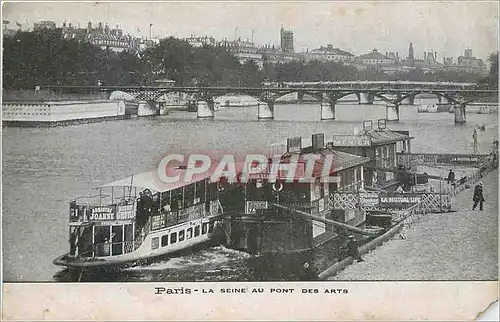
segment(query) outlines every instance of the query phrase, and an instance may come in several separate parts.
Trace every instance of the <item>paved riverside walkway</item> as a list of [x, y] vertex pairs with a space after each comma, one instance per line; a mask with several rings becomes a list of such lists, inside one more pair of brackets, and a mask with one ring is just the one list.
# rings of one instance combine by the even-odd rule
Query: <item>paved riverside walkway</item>
[[498, 280], [498, 171], [495, 170], [482, 179], [485, 200], [484, 211], [472, 210], [472, 203], [473, 185], [453, 198], [453, 206], [459, 208], [458, 212], [435, 214], [429, 214], [419, 219], [407, 229], [407, 240], [400, 239], [399, 234], [392, 239], [363, 256], [364, 262], [355, 262], [336, 275], [329, 278], [331, 280], [482, 280]]

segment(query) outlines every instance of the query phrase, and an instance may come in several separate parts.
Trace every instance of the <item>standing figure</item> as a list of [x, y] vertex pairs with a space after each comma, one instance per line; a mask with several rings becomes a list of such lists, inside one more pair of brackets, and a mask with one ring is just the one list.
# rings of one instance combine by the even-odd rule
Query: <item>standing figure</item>
[[360, 256], [358, 247], [357, 242], [354, 237], [355, 236], [350, 235], [348, 238], [347, 249], [348, 255], [352, 257], [358, 261], [358, 262], [362, 262], [364, 261]]
[[453, 183], [455, 179], [455, 175], [453, 171], [452, 170], [451, 168], [450, 171], [448, 175], [447, 182], [448, 184]]
[[477, 133], [476, 129], [474, 129], [473, 136], [473, 150], [474, 148], [473, 152], [474, 154], [478, 154], [478, 142]]
[[483, 211], [483, 203], [485, 200], [483, 194], [483, 189], [482, 182], [481, 182], [475, 186], [474, 191], [473, 199], [474, 203], [472, 209], [472, 210], [476, 210], [475, 209], [479, 202], [480, 207], [480, 211]]

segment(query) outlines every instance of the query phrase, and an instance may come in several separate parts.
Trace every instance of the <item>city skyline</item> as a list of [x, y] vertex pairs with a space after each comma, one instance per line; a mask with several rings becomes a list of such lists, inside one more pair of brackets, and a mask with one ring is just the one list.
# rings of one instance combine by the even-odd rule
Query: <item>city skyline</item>
[[376, 48], [380, 52], [399, 52], [400, 57], [408, 56], [408, 44], [412, 41], [416, 58], [422, 58], [424, 52], [431, 51], [436, 52], [440, 58], [461, 56], [466, 48], [472, 48], [474, 56], [485, 59], [498, 48], [497, 2], [450, 2], [444, 3], [412, 2], [394, 3], [380, 2], [292, 3], [288, 2], [240, 3], [231, 2], [187, 3], [170, 2], [158, 3], [95, 3], [90, 2], [76, 3], [30, 3], [16, 2], [4, 4], [3, 19], [9, 21], [11, 27], [18, 23], [31, 25], [42, 20], [53, 20], [59, 26], [65, 21], [84, 28], [90, 20], [94, 25], [101, 21], [113, 28], [118, 25], [128, 34], [145, 37], [149, 35], [149, 25], [153, 23], [153, 35], [164, 37], [212, 36], [219, 40], [225, 38], [231, 40], [238, 37], [252, 39], [252, 29], [255, 43], [259, 45], [279, 45], [281, 25], [293, 31], [295, 51], [299, 52], [314, 49], [329, 44], [357, 55], [365, 54]]

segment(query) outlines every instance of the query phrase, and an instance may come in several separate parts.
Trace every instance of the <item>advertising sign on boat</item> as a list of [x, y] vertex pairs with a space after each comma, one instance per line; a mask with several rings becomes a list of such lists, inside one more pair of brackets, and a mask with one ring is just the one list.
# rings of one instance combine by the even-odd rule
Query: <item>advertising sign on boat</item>
[[261, 209], [268, 209], [268, 202], [266, 201], [247, 201], [246, 204], [245, 210], [245, 214], [256, 214], [256, 210]]
[[365, 135], [334, 135], [333, 138], [333, 146], [340, 147], [350, 147], [369, 146], [371, 145], [371, 141], [369, 136]]
[[135, 206], [135, 202], [134, 204], [128, 205], [121, 205], [117, 206], [116, 217], [117, 220], [124, 220], [133, 219], [135, 216], [136, 211]]
[[106, 206], [99, 206], [91, 208], [90, 221], [106, 221], [115, 220], [115, 214], [112, 207]]
[[402, 209], [407, 208], [415, 204], [419, 203], [422, 199], [422, 194], [408, 194], [394, 194], [390, 195], [388, 194], [384, 194], [380, 196], [380, 208]]
[[379, 198], [378, 193], [377, 193], [371, 192], [373, 193], [360, 193], [360, 199], [361, 207], [364, 208], [377, 208], [379, 205]]

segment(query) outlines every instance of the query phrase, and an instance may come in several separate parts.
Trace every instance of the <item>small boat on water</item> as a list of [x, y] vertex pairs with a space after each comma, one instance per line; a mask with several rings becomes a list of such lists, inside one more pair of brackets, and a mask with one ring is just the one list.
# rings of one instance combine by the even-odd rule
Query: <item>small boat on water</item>
[[53, 264], [73, 268], [100, 267], [132, 263], [174, 253], [212, 240], [217, 229], [223, 210], [219, 200], [219, 182], [211, 182], [209, 175], [194, 175], [192, 182], [186, 183], [181, 181], [168, 184], [159, 180], [155, 172], [144, 172], [98, 187], [99, 193], [93, 196], [78, 198], [70, 202], [69, 223], [69, 241], [70, 251], [54, 260]]

